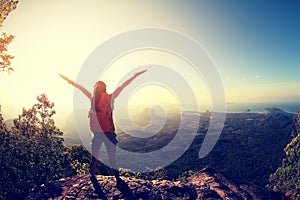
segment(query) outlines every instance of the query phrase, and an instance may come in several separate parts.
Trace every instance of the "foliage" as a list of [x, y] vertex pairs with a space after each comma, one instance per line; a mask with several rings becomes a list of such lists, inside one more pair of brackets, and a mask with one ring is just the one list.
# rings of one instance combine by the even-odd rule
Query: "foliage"
[[14, 36], [12, 35], [7, 36], [6, 33], [2, 33], [2, 35], [0, 39], [0, 71], [8, 71], [9, 74], [11, 70], [12, 72], [13, 70], [13, 68], [11, 66], [11, 59], [12, 59], [15, 57], [4, 52], [8, 50], [7, 49], [8, 45], [11, 43], [14, 38]]
[[[11, 66], [11, 60], [15, 57], [4, 52], [7, 51], [8, 46], [12, 41], [14, 38], [14, 36], [12, 35], [7, 35], [6, 33], [2, 33], [2, 34], [0, 38], [0, 71], [8, 71], [9, 74], [11, 70], [12, 72], [13, 70], [13, 68]], [[2, 26], [3, 22], [9, 14], [9, 13], [15, 9], [18, 3], [18, 1], [16, 0], [1, 0], [0, 3], [0, 27]]]
[[89, 172], [89, 163], [82, 163], [77, 160], [73, 160], [71, 164], [72, 169], [74, 169], [77, 175], [78, 174], [88, 174]]
[[188, 178], [191, 176], [192, 176], [197, 172], [190, 170], [183, 172], [179, 179], [183, 182], [186, 183]]
[[38, 103], [28, 110], [24, 109], [22, 114], [18, 118], [14, 119], [14, 126], [8, 131], [1, 116], [0, 121], [1, 137], [0, 152], [0, 171], [1, 175], [0, 182], [1, 195], [0, 199], [17, 199], [24, 198], [29, 190], [46, 182], [65, 176], [71, 169], [70, 163], [71, 163], [69, 152], [67, 147], [63, 144], [62, 133], [56, 126], [52, 117], [56, 112], [53, 110], [54, 104], [49, 101], [46, 95], [43, 94], [37, 97]]
[[[0, 199], [5, 199], [6, 192], [4, 187], [5, 181], [7, 177], [7, 175], [5, 176], [6, 175], [2, 173], [5, 168], [6, 163], [5, 160], [4, 158], [3, 160], [3, 153], [5, 149], [5, 147], [4, 143], [6, 140], [8, 136], [6, 124], [5, 125], [4, 120], [1, 111], [1, 105], [0, 107], [0, 157], [1, 155], [0, 164]], [[10, 186], [8, 185], [7, 185], [8, 187]]]
[[285, 193], [294, 199], [300, 199], [300, 130], [300, 111], [299, 109], [295, 127], [296, 125], [296, 130], [298, 131], [298, 135], [285, 147], [284, 151], [286, 155], [286, 156], [282, 161], [282, 166], [277, 169], [275, 173], [270, 176], [270, 183], [271, 184], [267, 185], [275, 191], [279, 191]]
[[0, 3], [0, 27], [1, 27], [4, 20], [6, 19], [10, 12], [14, 10], [14, 8], [15, 10], [19, 1], [17, 0], [1, 0]]
[[139, 175], [138, 178], [141, 178], [147, 180], [159, 180], [168, 179], [167, 173], [166, 169], [162, 168], [158, 168], [154, 170], [150, 169], [149, 168], [147, 173], [147, 169], [145, 172], [137, 174]]
[[146, 180], [161, 180], [168, 179], [167, 175], [167, 171], [163, 168], [158, 168], [154, 170], [150, 169], [150, 168], [146, 170], [143, 172], [133, 172], [132, 170], [123, 168], [120, 168], [119, 171], [121, 176], [129, 177], [133, 177]]
[[74, 145], [68, 148], [70, 158], [68, 158], [72, 161], [70, 166], [71, 166], [73, 173], [78, 174], [88, 174], [89, 172], [89, 163], [91, 158], [90, 154], [85, 148], [83, 145]]

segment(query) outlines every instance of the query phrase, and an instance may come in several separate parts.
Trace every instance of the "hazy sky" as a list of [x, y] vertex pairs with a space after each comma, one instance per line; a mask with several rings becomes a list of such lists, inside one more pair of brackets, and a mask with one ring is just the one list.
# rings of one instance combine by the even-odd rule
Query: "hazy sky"
[[[231, 0], [225, 1], [207, 0], [198, 1], [154, 0], [150, 1], [142, 0], [131, 1], [67, 0], [42, 0], [36, 1], [22, 0], [18, 5], [17, 9], [11, 13], [4, 23], [1, 31], [16, 35], [15, 39], [9, 48], [9, 53], [15, 56], [13, 63], [15, 70], [10, 76], [5, 73], [0, 74], [0, 101], [5, 118], [16, 117], [21, 111], [22, 107], [31, 107], [36, 101], [36, 95], [45, 92], [56, 105], [57, 114], [59, 119], [63, 119], [72, 111], [73, 101], [73, 89], [59, 78], [57, 74], [62, 73], [75, 80], [79, 70], [87, 57], [96, 47], [109, 38], [123, 32], [146, 27], [155, 27], [171, 29], [185, 34], [194, 39], [205, 48], [215, 63], [223, 80], [228, 103], [254, 102], [297, 102], [300, 98], [300, 13], [300, 3], [296, 0], [283, 1], [267, 0], [262, 1], [254, 0]], [[160, 64], [172, 64], [176, 63], [183, 68], [183, 73], [192, 73], [188, 70], [184, 72], [186, 63], [182, 63], [176, 58], [169, 55], [144, 52], [143, 55], [149, 55], [150, 59], [141, 59], [141, 55], [128, 55], [132, 59], [124, 58], [115, 65], [125, 64], [134, 66], [159, 60]], [[118, 69], [104, 78], [108, 85], [109, 93], [113, 90], [127, 68], [125, 67], [121, 73]], [[151, 96], [158, 96], [162, 99], [172, 98], [170, 93], [157, 90], [159, 94]], [[146, 104], [151, 98], [137, 93], [136, 98], [140, 100], [144, 98]], [[206, 93], [205, 97], [197, 96], [198, 99], [204, 98], [208, 102]]]

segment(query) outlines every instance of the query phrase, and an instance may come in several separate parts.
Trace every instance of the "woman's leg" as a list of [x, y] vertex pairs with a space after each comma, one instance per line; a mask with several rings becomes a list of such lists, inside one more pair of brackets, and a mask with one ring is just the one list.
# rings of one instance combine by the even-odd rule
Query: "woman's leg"
[[120, 178], [118, 168], [116, 161], [116, 146], [112, 144], [111, 145], [107, 145], [106, 147], [108, 154], [111, 166], [113, 170], [115, 176], [117, 180], [117, 181], [121, 179]]
[[102, 144], [102, 140], [101, 142], [100, 137], [99, 139], [95, 133], [94, 136], [92, 140], [91, 146], [92, 150], [92, 159], [90, 165], [90, 171], [91, 175], [95, 175], [96, 171], [96, 166], [99, 158], [101, 146]]
[[91, 175], [95, 175], [96, 171], [96, 165], [98, 160], [97, 160], [93, 155], [92, 160], [90, 164], [90, 173]]

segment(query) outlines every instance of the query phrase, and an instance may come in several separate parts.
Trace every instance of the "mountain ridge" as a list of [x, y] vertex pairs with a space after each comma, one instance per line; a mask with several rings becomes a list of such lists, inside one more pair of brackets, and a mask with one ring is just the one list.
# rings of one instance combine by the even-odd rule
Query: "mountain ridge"
[[174, 181], [166, 180], [147, 180], [130, 177], [121, 177], [124, 181], [123, 186], [116, 187], [115, 177], [98, 175], [94, 181], [89, 179], [89, 175], [78, 175], [58, 180], [54, 182], [50, 182], [35, 189], [27, 196], [26, 200], [33, 199], [128, 199], [132, 200], [137, 199], [206, 199], [233, 199], [259, 199], [283, 199], [282, 195], [275, 193], [264, 188], [250, 183], [236, 184], [211, 168], [207, 167], [191, 176], [186, 178], [186, 181], [178, 180]]

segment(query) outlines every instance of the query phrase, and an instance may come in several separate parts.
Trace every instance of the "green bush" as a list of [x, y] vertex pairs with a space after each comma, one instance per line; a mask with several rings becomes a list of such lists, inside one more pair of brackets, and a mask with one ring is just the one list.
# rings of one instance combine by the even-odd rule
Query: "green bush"
[[8, 129], [3, 121], [2, 115], [0, 114], [0, 184], [0, 199], [19, 199], [24, 198], [29, 191], [33, 188], [49, 181], [63, 177], [71, 171], [71, 157], [67, 146], [64, 145], [62, 135], [63, 133], [56, 127], [52, 117], [56, 112], [53, 110], [54, 104], [49, 101], [46, 95], [43, 94], [37, 97], [38, 103], [28, 110], [24, 109], [21, 115], [14, 119], [14, 124], [12, 128]]
[[274, 190], [275, 191], [283, 192], [284, 193], [289, 196], [293, 199], [300, 199], [300, 130], [299, 132], [300, 126], [300, 109], [298, 112], [298, 116], [296, 122], [296, 129], [295, 129], [298, 133], [298, 135], [285, 147], [284, 151], [286, 155], [286, 156], [282, 161], [282, 166], [277, 169], [275, 173], [271, 175], [269, 180], [270, 182], [268, 186]]

